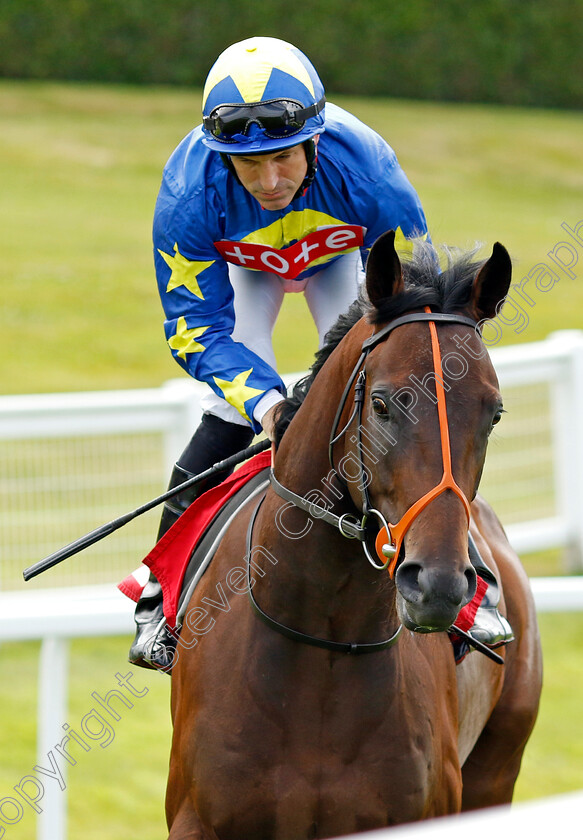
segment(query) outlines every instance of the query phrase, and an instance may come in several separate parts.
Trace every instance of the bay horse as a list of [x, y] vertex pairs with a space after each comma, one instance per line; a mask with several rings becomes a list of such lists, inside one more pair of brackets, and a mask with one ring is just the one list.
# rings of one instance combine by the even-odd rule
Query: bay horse
[[[390, 231], [375, 243], [367, 261], [366, 294], [337, 327], [343, 338], [321, 351], [310, 377], [282, 409], [279, 432], [288, 423], [274, 457], [272, 482], [244, 505], [227, 530], [211, 564], [193, 593], [172, 676], [173, 737], [166, 802], [169, 840], [297, 840], [332, 837], [510, 802], [524, 749], [535, 722], [541, 686], [541, 657], [535, 610], [527, 577], [495, 514], [477, 492], [489, 435], [503, 410], [495, 372], [479, 333], [479, 325], [495, 316], [509, 288], [512, 267], [506, 250], [497, 242], [488, 261], [475, 262], [471, 255], [440, 270], [430, 246], [401, 265]], [[468, 529], [480, 553], [501, 583], [500, 609], [510, 621], [516, 639], [500, 650], [503, 665], [473, 651], [456, 666], [448, 631], [476, 591], [476, 575], [468, 556]]]

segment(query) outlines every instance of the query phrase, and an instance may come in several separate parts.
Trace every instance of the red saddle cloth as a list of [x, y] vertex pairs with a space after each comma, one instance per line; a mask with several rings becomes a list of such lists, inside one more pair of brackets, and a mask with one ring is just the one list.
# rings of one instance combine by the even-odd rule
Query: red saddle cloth
[[468, 604], [459, 611], [455, 625], [467, 633], [474, 624], [477, 611], [480, 606], [488, 588], [488, 583], [481, 577], [477, 575], [477, 587], [475, 596]]
[[[266, 451], [255, 456], [219, 485], [210, 489], [195, 500], [142, 561], [155, 575], [162, 587], [164, 614], [170, 627], [175, 627], [177, 610], [183, 579], [193, 550], [209, 525], [225, 503], [230, 498], [255, 475], [271, 465], [271, 451]], [[477, 592], [473, 600], [460, 610], [456, 623], [460, 629], [467, 631], [473, 626], [477, 609], [480, 605], [487, 589], [487, 583], [478, 576]], [[137, 602], [145, 584], [134, 571], [117, 586], [126, 596]]]
[[[162, 587], [164, 614], [171, 628], [175, 626], [177, 609], [183, 578], [193, 550], [209, 525], [225, 503], [231, 497], [249, 480], [259, 472], [271, 465], [271, 451], [266, 451], [258, 454], [246, 463], [219, 485], [210, 489], [196, 499], [164, 535], [144, 559], [143, 562], [154, 574]], [[133, 601], [139, 600], [144, 584], [139, 581], [134, 573], [123, 580], [117, 587]]]

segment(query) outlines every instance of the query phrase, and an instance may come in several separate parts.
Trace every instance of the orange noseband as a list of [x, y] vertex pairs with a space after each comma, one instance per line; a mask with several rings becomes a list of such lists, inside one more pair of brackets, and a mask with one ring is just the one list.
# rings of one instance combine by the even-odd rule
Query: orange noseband
[[[385, 564], [388, 556], [393, 558], [387, 567], [392, 578], [394, 574], [404, 537], [414, 520], [435, 498], [447, 490], [452, 490], [462, 502], [469, 524], [470, 516], [470, 503], [455, 479], [452, 472], [450, 440], [440, 348], [435, 321], [429, 321], [436, 389], [443, 467], [443, 474], [440, 482], [411, 506], [396, 524], [390, 523], [379, 531], [375, 543], [375, 548], [379, 558]], [[427, 306], [424, 311], [431, 312]]]

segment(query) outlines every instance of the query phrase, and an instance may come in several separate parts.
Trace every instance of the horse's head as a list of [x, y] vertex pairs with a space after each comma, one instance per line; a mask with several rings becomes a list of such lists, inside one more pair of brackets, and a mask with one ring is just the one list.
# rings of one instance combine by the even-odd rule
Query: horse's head
[[[425, 632], [446, 630], [455, 621], [459, 609], [471, 600], [476, 590], [476, 576], [468, 555], [469, 504], [477, 492], [491, 430], [501, 417], [502, 405], [496, 375], [479, 333], [479, 324], [495, 316], [507, 293], [511, 276], [511, 261], [503, 245], [495, 244], [491, 257], [483, 264], [463, 258], [441, 271], [430, 248], [417, 259], [402, 265], [394, 248], [394, 233], [388, 232], [375, 243], [367, 264], [367, 291], [371, 306], [370, 320], [387, 336], [372, 342], [364, 364], [366, 379], [362, 408], [355, 432], [346, 436], [359, 450], [365, 470], [360, 489], [351, 484], [354, 501], [361, 506], [363, 492], [369, 505], [391, 524], [380, 540], [391, 539], [395, 553], [397, 597], [400, 617], [407, 628]], [[429, 322], [428, 311], [449, 317]]]

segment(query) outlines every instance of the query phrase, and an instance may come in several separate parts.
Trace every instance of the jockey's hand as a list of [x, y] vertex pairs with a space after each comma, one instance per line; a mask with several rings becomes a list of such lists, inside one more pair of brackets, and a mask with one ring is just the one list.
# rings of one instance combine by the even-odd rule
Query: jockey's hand
[[262, 428], [269, 440], [274, 441], [274, 431], [276, 412], [278, 405], [277, 403], [268, 410], [261, 419]]

